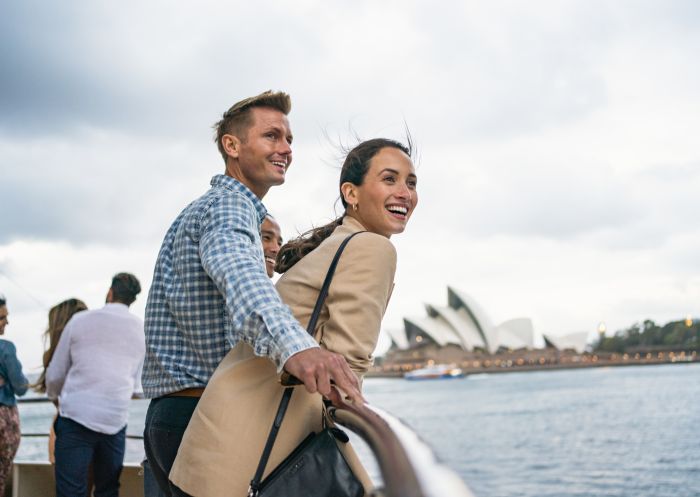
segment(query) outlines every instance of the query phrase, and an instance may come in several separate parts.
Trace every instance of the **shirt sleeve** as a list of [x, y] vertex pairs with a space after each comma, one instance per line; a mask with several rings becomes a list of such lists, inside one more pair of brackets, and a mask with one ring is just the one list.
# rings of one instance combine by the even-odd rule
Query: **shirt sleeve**
[[72, 331], [72, 321], [69, 321], [63, 331], [48, 367], [46, 371], [46, 395], [50, 400], [54, 400], [58, 399], [63, 387], [66, 377], [71, 365], [70, 346]]
[[26, 377], [23, 373], [21, 364], [16, 355], [16, 348], [11, 342], [7, 342], [8, 345], [3, 357], [7, 374], [7, 381], [14, 391], [16, 395], [21, 396], [25, 394], [28, 388], [28, 381]]
[[319, 346], [296, 320], [288, 307], [281, 300], [265, 270], [262, 253], [257, 214], [252, 203], [241, 194], [231, 194], [220, 197], [210, 207], [202, 219], [199, 249], [203, 267], [224, 297], [228, 316], [232, 320], [231, 335], [227, 337], [232, 346], [241, 340], [249, 344], [258, 356], [267, 356], [275, 362], [280, 371], [287, 359], [298, 352]]
[[144, 393], [141, 379], [142, 375], [144, 361], [142, 360], [136, 370], [134, 377], [134, 383], [132, 396], [135, 398], [144, 398]]

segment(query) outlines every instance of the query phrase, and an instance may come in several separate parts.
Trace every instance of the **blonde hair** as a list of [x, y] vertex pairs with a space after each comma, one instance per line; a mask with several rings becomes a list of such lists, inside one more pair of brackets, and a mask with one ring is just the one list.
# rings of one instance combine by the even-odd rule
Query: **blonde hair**
[[63, 331], [66, 325], [73, 315], [80, 311], [87, 310], [87, 305], [82, 301], [75, 298], [71, 298], [60, 303], [51, 308], [48, 315], [48, 327], [43, 336], [45, 351], [42, 358], [43, 370], [36, 383], [31, 385], [37, 392], [44, 393], [46, 390], [46, 370], [53, 356]]

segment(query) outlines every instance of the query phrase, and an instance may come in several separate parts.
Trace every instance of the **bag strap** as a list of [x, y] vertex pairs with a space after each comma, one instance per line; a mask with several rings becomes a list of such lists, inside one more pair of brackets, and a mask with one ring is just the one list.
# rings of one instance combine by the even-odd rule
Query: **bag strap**
[[[284, 417], [293, 392], [293, 387], [287, 387], [284, 392], [259, 462], [257, 469], [249, 487], [248, 497], [256, 497], [258, 493], [263, 473]], [[347, 236], [340, 245], [330, 265], [307, 327], [308, 332], [313, 335], [318, 318], [328, 293], [329, 288], [339, 260], [341, 255], [349, 241], [356, 235], [365, 231], [360, 231]]]

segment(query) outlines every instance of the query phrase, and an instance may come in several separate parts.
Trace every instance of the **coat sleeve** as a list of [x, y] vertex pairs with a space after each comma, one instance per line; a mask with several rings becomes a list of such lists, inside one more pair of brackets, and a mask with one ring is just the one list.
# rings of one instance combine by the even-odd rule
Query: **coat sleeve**
[[319, 342], [326, 349], [343, 355], [353, 371], [361, 377], [366, 373], [372, 362], [372, 353], [376, 347], [382, 319], [392, 290], [396, 264], [396, 251], [388, 238], [372, 233], [362, 233], [349, 242], [339, 261], [335, 274], [330, 286], [326, 304], [328, 312], [328, 319], [320, 328]]

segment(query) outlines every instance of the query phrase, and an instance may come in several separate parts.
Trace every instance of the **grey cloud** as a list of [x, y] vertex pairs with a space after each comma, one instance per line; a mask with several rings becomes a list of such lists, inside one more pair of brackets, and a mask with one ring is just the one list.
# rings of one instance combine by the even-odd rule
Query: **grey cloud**
[[[65, 134], [82, 127], [121, 129], [131, 133], [174, 136], [192, 132], [193, 123], [213, 123], [221, 113], [237, 99], [282, 84], [294, 68], [294, 53], [310, 54], [309, 47], [318, 44], [298, 28], [294, 30], [283, 16], [271, 16], [266, 19], [266, 33], [261, 32], [259, 23], [234, 23], [220, 4], [183, 6], [183, 12], [161, 10], [155, 5], [125, 3], [100, 6], [66, 2], [48, 3], [29, 1], [10, 4], [0, 18], [0, 61], [4, 74], [0, 89], [0, 129], [5, 135], [24, 136], [36, 133], [39, 126], [47, 134]], [[241, 5], [227, 12], [238, 19], [254, 16], [252, 6]], [[284, 43], [271, 33], [287, 32]]]
[[[163, 11], [158, 4], [129, 3], [105, 5], [27, 1], [10, 3], [0, 18], [0, 62], [5, 72], [0, 93], [0, 129], [4, 134], [25, 135], [37, 132], [63, 134], [81, 126], [121, 130], [153, 136], [188, 136], [210, 124], [237, 98], [268, 88], [287, 89], [294, 97], [293, 123], [301, 140], [312, 140], [327, 123], [342, 127], [355, 117], [365, 121], [371, 130], [406, 118], [417, 136], [436, 144], [457, 140], [464, 142], [530, 134], [580, 119], [607, 105], [607, 88], [597, 66], [622, 32], [627, 32], [630, 15], [637, 21], [661, 16], [652, 3], [590, 6], [589, 2], [552, 3], [548, 14], [515, 1], [488, 5], [452, 1], [435, 8], [416, 3], [399, 10], [365, 1], [346, 11], [327, 4], [298, 7], [273, 1], [275, 15], [266, 14], [263, 21], [252, 4], [223, 5], [217, 2], [183, 5]], [[675, 1], [663, 20], [681, 23], [682, 14], [693, 10], [692, 3]], [[284, 32], [284, 44], [272, 34]]]
[[680, 233], [689, 232], [697, 223], [696, 218], [700, 208], [700, 197], [696, 194], [700, 186], [700, 175], [696, 169], [669, 164], [635, 174], [621, 174], [600, 165], [564, 164], [533, 165], [523, 161], [523, 165], [481, 166], [479, 170], [454, 165], [434, 170], [432, 166], [422, 172], [420, 192], [421, 202], [416, 220], [426, 224], [420, 228], [430, 232], [452, 229], [466, 232], [471, 237], [497, 236], [538, 237], [563, 240], [576, 239], [589, 244], [615, 249], [628, 248], [644, 249], [663, 246]]

